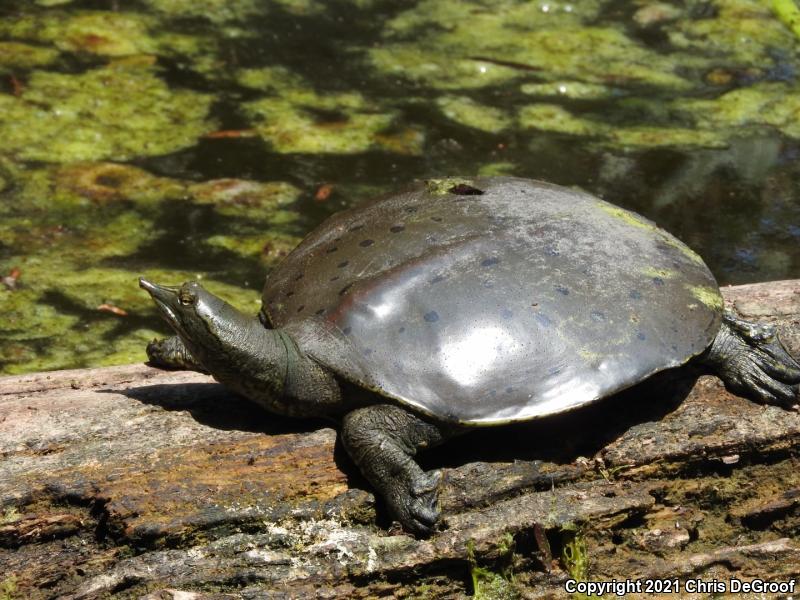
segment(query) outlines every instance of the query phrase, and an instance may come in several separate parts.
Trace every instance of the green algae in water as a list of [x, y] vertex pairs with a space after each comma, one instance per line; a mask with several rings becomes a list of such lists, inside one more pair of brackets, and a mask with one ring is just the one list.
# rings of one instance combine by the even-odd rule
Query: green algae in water
[[577, 81], [562, 80], [544, 83], [527, 83], [520, 86], [520, 91], [527, 95], [549, 97], [547, 96], [589, 100], [602, 99], [622, 95], [623, 93], [621, 90], [598, 84], [585, 83]]
[[335, 154], [349, 154], [381, 149], [402, 154], [421, 154], [423, 137], [406, 128], [397, 129], [395, 125], [399, 115], [395, 109], [379, 110], [358, 91], [320, 94], [308, 86], [301, 78], [282, 69], [265, 69], [260, 71], [248, 70], [240, 74], [240, 81], [246, 86], [273, 91], [273, 95], [245, 103], [242, 108], [259, 134], [267, 141], [276, 152], [284, 153]]
[[54, 62], [57, 58], [59, 54], [57, 50], [52, 49], [19, 42], [7, 41], [0, 41], [0, 69], [29, 69], [35, 67], [45, 66]]
[[198, 33], [186, 35], [174, 30], [161, 30], [159, 21], [151, 16], [129, 12], [78, 11], [70, 12], [56, 11], [25, 15], [0, 21], [0, 35], [15, 39], [51, 44], [61, 52], [90, 54], [113, 57], [131, 56], [140, 54], [193, 55], [209, 51], [209, 44], [205, 36]]
[[[794, 44], [791, 32], [773, 15], [769, 7], [769, 0], [717, 0], [712, 4], [716, 12], [714, 18], [685, 18], [672, 25], [667, 33], [671, 44], [677, 48], [694, 53], [698, 56], [718, 57], [718, 63], [729, 64], [743, 63], [758, 66], [770, 65], [774, 60], [772, 54], [773, 48], [790, 47]], [[702, 9], [703, 0], [692, 0], [689, 4], [689, 14], [694, 9]]]
[[[257, 0], [238, 0], [234, 2], [227, 0], [144, 0], [145, 4], [153, 10], [171, 17], [184, 18], [188, 16], [206, 19], [214, 23], [242, 22], [246, 19], [262, 15], [268, 17], [276, 8], [297, 16], [314, 16], [323, 14], [331, 10], [329, 3], [321, 0], [272, 0], [268, 2]], [[350, 0], [349, 4], [358, 8], [368, 8], [374, 0]]]
[[466, 126], [493, 133], [503, 130], [511, 124], [511, 119], [502, 111], [496, 108], [478, 103], [468, 97], [462, 96], [443, 96], [437, 99], [437, 104], [445, 116]]
[[607, 134], [608, 128], [603, 124], [587, 119], [576, 117], [558, 104], [530, 104], [521, 109], [518, 118], [521, 127], [538, 129], [579, 136], [594, 136]]
[[[772, 127], [793, 138], [800, 138], [800, 85], [774, 82], [756, 84], [750, 87], [731, 91], [712, 99], [676, 99], [661, 107], [652, 107], [660, 112], [650, 112], [653, 123], [636, 126], [610, 125], [605, 115], [590, 113], [579, 118], [557, 104], [533, 104], [523, 107], [519, 114], [519, 126], [574, 135], [604, 139], [610, 145], [628, 147], [656, 147], [660, 146], [724, 148], [736, 137], [757, 135], [764, 127]], [[683, 122], [694, 122], [694, 127], [672, 126], [668, 123], [656, 124], [666, 115], [672, 120], [678, 114]], [[640, 111], [643, 103], [636, 101], [620, 101], [620, 107]]]
[[266, 12], [267, 3], [256, 0], [238, 0], [234, 2], [227, 0], [144, 0], [145, 4], [151, 9], [167, 16], [180, 18], [193, 17], [203, 18], [215, 23], [222, 23], [242, 20]]
[[[54, 282], [49, 276], [52, 265], [28, 262], [22, 265], [24, 288], [13, 291], [0, 290], [0, 310], [6, 317], [0, 325], [0, 337], [6, 341], [0, 348], [0, 368], [10, 374], [30, 371], [75, 367], [90, 364], [99, 366], [146, 361], [144, 349], [149, 340], [166, 334], [162, 326], [158, 331], [140, 325], [145, 322], [159, 327], [160, 321], [149, 297], [138, 289], [136, 275], [124, 270], [97, 267], [81, 270], [70, 264]], [[245, 310], [256, 314], [260, 300], [258, 293], [211, 280], [203, 280], [205, 286]], [[148, 270], [141, 273], [153, 280], [170, 284], [198, 278], [197, 273]], [[101, 304], [109, 304], [127, 311], [127, 316], [119, 316], [97, 309]]]
[[235, 74], [237, 83], [245, 87], [261, 91], [284, 92], [302, 87], [305, 84], [303, 78], [286, 67], [280, 66], [271, 67], [240, 69]]
[[59, 50], [74, 52], [79, 51], [110, 56], [120, 56], [143, 53], [156, 53], [159, 44], [149, 35], [150, 19], [139, 15], [109, 12], [88, 12], [71, 15], [56, 13], [21, 17], [17, 19], [4, 20], [0, 25], [0, 33], [13, 38], [53, 43]]
[[529, 77], [532, 72], [540, 79], [574, 78], [585, 83], [603, 84], [610, 80], [656, 86], [674, 90], [689, 88], [689, 83], [676, 73], [674, 62], [632, 41], [621, 30], [587, 25], [598, 16], [603, 3], [591, 0], [579, 3], [558, 2], [538, 3], [501, 2], [490, 8], [478, 2], [458, 2], [447, 0], [427, 0], [400, 14], [388, 24], [385, 43], [371, 50], [370, 55], [374, 66], [392, 75], [401, 75], [412, 81], [440, 89], [484, 87], [512, 79]]
[[408, 81], [410, 89], [414, 89], [415, 84], [429, 86], [438, 90], [458, 90], [474, 88], [483, 88], [502, 84], [519, 76], [519, 70], [476, 58], [460, 58], [456, 56], [447, 56], [445, 52], [440, 56], [433, 55], [428, 51], [410, 43], [405, 45], [401, 44], [393, 44], [372, 49], [369, 54], [373, 67], [389, 77], [401, 77]]
[[[278, 208], [294, 201], [300, 190], [286, 183], [215, 180], [200, 183], [155, 176], [140, 168], [114, 163], [76, 163], [20, 172], [12, 163], [6, 169], [15, 189], [16, 203], [0, 203], [0, 246], [16, 251], [0, 262], [0, 273], [16, 268], [21, 272], [14, 289], [0, 288], [0, 310], [7, 318], [0, 326], [0, 370], [10, 373], [80, 366], [145, 361], [144, 348], [149, 339], [165, 333], [147, 295], [137, 288], [137, 276], [143, 274], [168, 283], [207, 278], [202, 272], [145, 269], [133, 271], [105, 265], [133, 256], [159, 235], [154, 219], [163, 206], [175, 201], [216, 208], [219, 215], [245, 219], [266, 229], [261, 235], [241, 235], [251, 246], [234, 246], [238, 236], [211, 237], [202, 242], [204, 246], [236, 252], [243, 262], [254, 261], [267, 266], [285, 255], [286, 246], [298, 240], [280, 232], [296, 221], [297, 213]], [[258, 292], [211, 279], [208, 286], [255, 313], [258, 307]], [[104, 304], [126, 311], [127, 315], [116, 315], [101, 309]]]
[[492, 163], [488, 163], [481, 166], [478, 170], [478, 175], [485, 177], [496, 176], [505, 176], [514, 174], [517, 169], [517, 165], [512, 162], [496, 162]]
[[0, 152], [6, 152], [20, 159], [50, 162], [66, 162], [103, 159], [126, 160], [130, 158], [171, 152], [194, 144], [199, 136], [214, 129], [215, 124], [207, 115], [213, 98], [209, 95], [185, 90], [170, 89], [151, 69], [144, 67], [111, 66], [91, 70], [79, 75], [68, 75], [41, 71], [35, 72], [19, 97], [0, 95], [0, 112], [5, 116], [0, 123]]
[[[660, 25], [676, 50], [669, 54], [655, 52], [630, 36], [630, 30], [621, 23], [596, 24], [606, 3], [503, 3], [490, 9], [478, 2], [421, 2], [392, 19], [383, 33], [385, 43], [369, 51], [374, 67], [393, 77], [400, 76], [413, 83], [441, 90], [483, 88], [494, 89], [516, 79], [522, 82], [520, 89], [524, 94], [600, 101], [599, 109], [576, 113], [561, 104], [530, 104], [517, 107], [518, 126], [600, 140], [604, 146], [625, 149], [655, 147], [725, 147], [733, 137], [752, 135], [759, 126], [773, 126], [792, 137], [798, 137], [798, 119], [792, 118], [799, 89], [794, 83], [757, 83], [777, 60], [789, 60], [788, 74], [796, 61], [777, 58], [776, 48], [793, 48], [791, 34], [763, 3], [753, 0], [718, 0], [713, 18], [697, 18], [701, 2], [692, 2], [683, 9], [673, 7]], [[698, 91], [707, 93], [709, 81], [728, 82], [738, 70], [752, 73], [757, 91], [721, 89], [719, 99], [695, 100]], [[436, 99], [447, 115], [469, 126], [497, 132], [501, 126], [479, 122], [478, 115], [453, 102], [459, 96], [445, 95]], [[733, 117], [727, 93], [759, 98], [770, 107], [762, 116], [753, 102], [743, 131]], [[630, 100], [610, 103], [611, 99], [629, 96]], [[674, 99], [652, 94], [668, 92]], [[504, 124], [507, 115], [498, 113]]]
[[711, 100], [683, 100], [675, 103], [676, 108], [693, 115], [699, 127], [707, 130], [730, 129], [732, 134], [737, 130], [748, 127], [772, 126], [791, 137], [800, 138], [800, 85], [777, 83], [762, 83], [746, 88], [731, 91]]
[[231, 179], [220, 179], [189, 185], [187, 191], [196, 202], [215, 205], [221, 213], [240, 214], [253, 217], [263, 216], [269, 213], [269, 209], [294, 202], [300, 194], [300, 190], [291, 184], [284, 182], [261, 182]]
[[212, 246], [223, 248], [232, 252], [243, 258], [250, 259], [257, 259], [266, 264], [274, 266], [291, 252], [302, 240], [301, 236], [279, 235], [251, 235], [239, 234], [237, 235], [215, 235], [208, 238], [207, 243]]
[[17, 174], [16, 209], [23, 208], [28, 211], [40, 211], [71, 220], [78, 210], [89, 209], [107, 214], [101, 207], [127, 201], [142, 205], [156, 204], [168, 198], [181, 198], [187, 194], [185, 183], [174, 179], [155, 176], [145, 170], [129, 165], [107, 162], [80, 162], [27, 170], [24, 176]]

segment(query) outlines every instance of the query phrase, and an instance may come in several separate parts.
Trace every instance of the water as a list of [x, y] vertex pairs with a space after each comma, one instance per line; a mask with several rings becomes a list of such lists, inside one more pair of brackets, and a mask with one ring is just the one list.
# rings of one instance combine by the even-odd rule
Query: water
[[562, 2], [336, 1], [68, 2], [0, 2], [0, 277], [0, 373], [142, 361], [145, 341], [167, 333], [135, 282], [139, 274], [168, 283], [199, 277], [214, 291], [256, 313], [263, 276], [313, 227], [330, 214], [414, 179], [454, 174], [513, 174], [579, 187], [648, 216], [700, 252], [722, 284], [800, 277], [800, 97], [797, 78], [799, 39], [762, 2], [744, 0], [688, 1], [680, 5], [593, 0]]

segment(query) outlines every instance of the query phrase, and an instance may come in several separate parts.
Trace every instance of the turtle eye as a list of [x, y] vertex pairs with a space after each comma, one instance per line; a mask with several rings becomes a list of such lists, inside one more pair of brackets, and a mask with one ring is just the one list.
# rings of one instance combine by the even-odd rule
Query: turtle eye
[[185, 289], [181, 289], [179, 293], [179, 300], [182, 305], [186, 306], [190, 305], [194, 303], [196, 299], [196, 295], [190, 291]]

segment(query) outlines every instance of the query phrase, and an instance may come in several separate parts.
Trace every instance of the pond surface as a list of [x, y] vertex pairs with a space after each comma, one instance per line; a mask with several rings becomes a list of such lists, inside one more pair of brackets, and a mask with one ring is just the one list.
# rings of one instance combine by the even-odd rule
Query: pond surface
[[0, 374], [143, 361], [146, 341], [167, 333], [136, 281], [140, 274], [168, 284], [195, 277], [242, 308], [257, 312], [263, 277], [307, 232], [328, 215], [415, 179], [446, 175], [511, 174], [579, 187], [648, 216], [701, 253], [722, 284], [800, 277], [800, 22], [794, 2], [743, 0], [628, 1], [272, 0], [0, 1]]

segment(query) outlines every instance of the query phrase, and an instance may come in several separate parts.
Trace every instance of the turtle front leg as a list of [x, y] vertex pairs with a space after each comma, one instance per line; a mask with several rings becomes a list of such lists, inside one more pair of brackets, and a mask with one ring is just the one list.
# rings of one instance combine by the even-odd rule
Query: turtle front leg
[[789, 408], [797, 404], [800, 379], [800, 365], [787, 351], [780, 340], [773, 325], [752, 323], [738, 318], [732, 311], [726, 310], [720, 330], [701, 361], [712, 368], [730, 390], [764, 403], [774, 404]]
[[205, 373], [207, 372], [194, 358], [178, 336], [173, 336], [160, 340], [154, 340], [149, 343], [146, 348], [146, 352], [150, 363], [160, 368], [184, 370], [192, 370]]
[[374, 405], [352, 411], [345, 416], [341, 432], [342, 441], [349, 454], [364, 475], [384, 499], [393, 518], [397, 519], [408, 531], [420, 535], [428, 535], [433, 531], [440, 515], [437, 504], [439, 487], [442, 476], [441, 471], [424, 472], [412, 458], [418, 450], [438, 444], [451, 435], [452, 431], [424, 420], [398, 406], [390, 405]]

